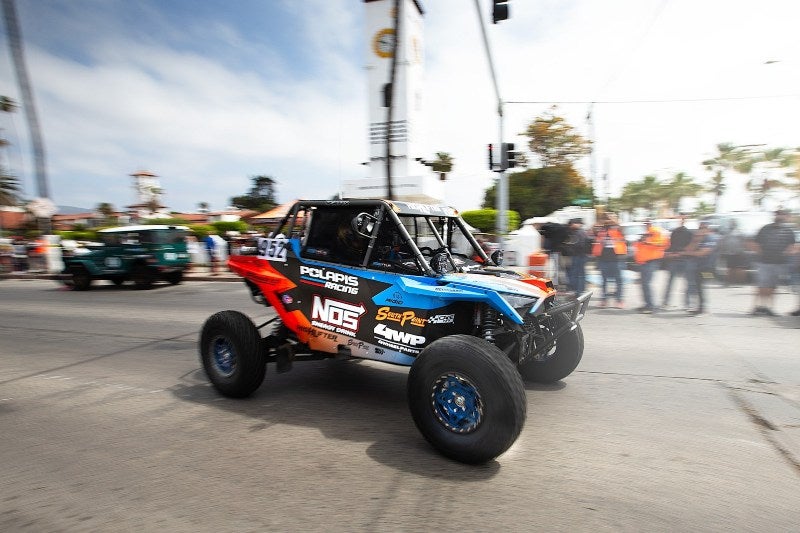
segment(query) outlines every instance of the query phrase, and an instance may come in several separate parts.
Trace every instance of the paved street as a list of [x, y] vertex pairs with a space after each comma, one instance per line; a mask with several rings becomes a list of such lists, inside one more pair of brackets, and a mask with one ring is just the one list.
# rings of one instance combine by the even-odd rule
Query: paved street
[[639, 286], [629, 285], [628, 310], [591, 308], [584, 324], [586, 351], [576, 373], [552, 386], [527, 386], [528, 419], [519, 439], [509, 452], [485, 466], [466, 466], [440, 457], [419, 435], [408, 413], [405, 394], [406, 369], [368, 362], [324, 361], [296, 364], [292, 373], [276, 374], [270, 366], [264, 386], [249, 400], [227, 400], [211, 389], [198, 365], [197, 338], [203, 321], [216, 310], [238, 309], [259, 320], [272, 314], [251, 301], [243, 284], [196, 281], [139, 292], [102, 283], [88, 292], [67, 292], [50, 280], [0, 280], [0, 531], [351, 531], [355, 530], [600, 531], [796, 531], [800, 517], [800, 319], [784, 315], [798, 306], [798, 295], [781, 291], [776, 306], [783, 317], [751, 317], [752, 288], [709, 288], [710, 314], [692, 318], [679, 310], [644, 316], [629, 310], [638, 304]]

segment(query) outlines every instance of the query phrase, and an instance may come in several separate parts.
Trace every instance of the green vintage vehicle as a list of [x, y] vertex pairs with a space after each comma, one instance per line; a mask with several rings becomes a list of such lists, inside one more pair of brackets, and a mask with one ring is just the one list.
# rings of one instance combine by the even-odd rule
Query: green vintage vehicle
[[149, 289], [159, 279], [174, 285], [180, 283], [189, 264], [189, 256], [186, 242], [187, 228], [183, 226], [161, 225], [139, 225], [105, 229], [98, 232], [99, 243], [93, 244], [64, 259], [65, 267], [59, 279], [76, 290], [88, 290], [94, 280], [109, 280], [116, 285], [120, 285], [131, 280], [137, 289]]

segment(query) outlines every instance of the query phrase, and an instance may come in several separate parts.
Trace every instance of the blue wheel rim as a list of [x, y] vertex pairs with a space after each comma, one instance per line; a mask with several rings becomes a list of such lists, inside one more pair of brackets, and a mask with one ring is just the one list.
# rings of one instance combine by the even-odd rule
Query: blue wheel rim
[[212, 350], [214, 369], [223, 377], [229, 377], [236, 371], [236, 356], [234, 348], [228, 339], [223, 337], [218, 337], [212, 340]]
[[482, 422], [484, 406], [477, 388], [469, 379], [456, 373], [448, 373], [440, 376], [433, 384], [431, 396], [431, 403], [433, 411], [439, 422], [449, 430], [455, 433], [464, 434], [475, 431]]

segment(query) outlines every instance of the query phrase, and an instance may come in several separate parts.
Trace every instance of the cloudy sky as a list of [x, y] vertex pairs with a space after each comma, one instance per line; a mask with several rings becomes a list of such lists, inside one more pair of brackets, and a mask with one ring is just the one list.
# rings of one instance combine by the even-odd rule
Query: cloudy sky
[[[352, 0], [17, 0], [17, 9], [46, 148], [51, 195], [56, 204], [91, 208], [104, 201], [120, 207], [134, 202], [130, 173], [143, 168], [161, 175], [165, 203], [173, 210], [193, 212], [201, 201], [222, 210], [233, 196], [246, 193], [255, 174], [276, 177], [278, 200], [330, 197], [339, 190], [341, 180], [365, 176], [368, 145], [365, 65], [368, 51], [363, 2]], [[606, 174], [613, 195], [627, 182], [653, 173], [665, 179], [681, 170], [704, 182], [709, 176], [699, 163], [714, 154], [717, 142], [800, 147], [800, 2], [724, 0], [511, 0], [511, 19], [487, 27], [502, 97], [506, 102], [505, 139], [523, 145], [526, 138], [516, 135], [553, 104], [582, 135], [591, 134], [586, 118], [592, 101], [597, 175]], [[462, 209], [477, 208], [494, 176], [486, 169], [486, 144], [497, 140], [499, 119], [473, 0], [420, 0], [425, 10], [425, 70], [423, 135], [431, 159], [438, 150], [451, 153], [456, 165], [447, 183], [447, 201]], [[20, 177], [26, 198], [37, 194], [24, 114], [0, 116], [4, 136], [11, 142], [3, 161]], [[3, 26], [0, 56], [0, 94], [20, 100]], [[733, 186], [724, 207], [745, 208], [747, 198]], [[485, 20], [492, 2], [480, 0]], [[580, 164], [588, 178], [591, 166], [588, 158]]]

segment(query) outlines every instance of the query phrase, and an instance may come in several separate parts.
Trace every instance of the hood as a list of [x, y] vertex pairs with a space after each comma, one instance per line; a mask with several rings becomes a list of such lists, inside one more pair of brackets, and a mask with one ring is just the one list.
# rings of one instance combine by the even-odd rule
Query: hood
[[546, 296], [542, 290], [535, 286], [518, 279], [502, 275], [498, 273], [487, 272], [483, 274], [467, 273], [455, 273], [447, 274], [438, 279], [440, 283], [456, 285], [460, 288], [478, 290], [518, 294], [527, 296], [544, 297]]

